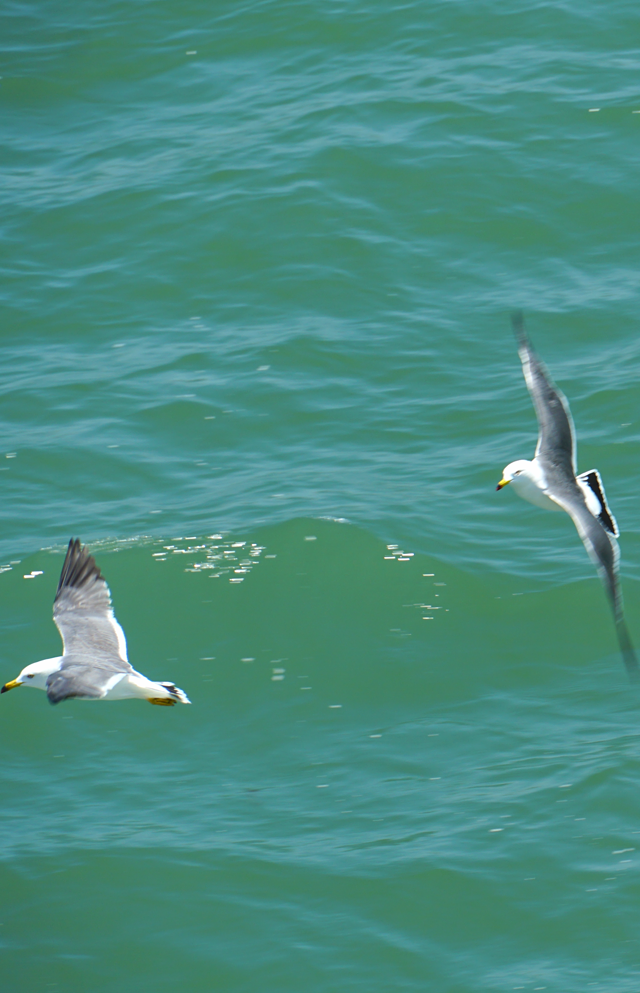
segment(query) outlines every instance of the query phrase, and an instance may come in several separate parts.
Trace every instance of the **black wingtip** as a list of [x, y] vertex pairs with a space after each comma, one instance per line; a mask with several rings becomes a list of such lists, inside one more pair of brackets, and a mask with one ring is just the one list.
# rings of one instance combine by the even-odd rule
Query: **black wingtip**
[[529, 345], [529, 341], [524, 322], [524, 315], [522, 310], [517, 310], [513, 312], [512, 311], [511, 320], [513, 332], [520, 346], [524, 344]]
[[80, 540], [71, 538], [69, 543], [64, 561], [56, 594], [56, 598], [64, 587], [81, 587], [90, 580], [96, 581], [103, 579], [95, 560], [88, 552], [86, 546], [82, 546]]
[[636, 656], [634, 651], [632, 650], [629, 652], [623, 652], [623, 658], [628, 676], [630, 682], [637, 685], [640, 681], [640, 670]]
[[629, 678], [632, 683], [640, 683], [640, 669], [635, 651], [629, 635], [627, 627], [621, 617], [616, 620], [616, 628], [620, 649], [627, 672]]

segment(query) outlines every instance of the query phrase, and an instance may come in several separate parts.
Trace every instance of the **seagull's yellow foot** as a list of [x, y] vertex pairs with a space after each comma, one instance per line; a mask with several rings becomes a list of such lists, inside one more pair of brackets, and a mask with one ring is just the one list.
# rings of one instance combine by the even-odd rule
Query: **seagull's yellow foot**
[[151, 704], [163, 706], [174, 706], [176, 701], [170, 698], [148, 698], [148, 700]]

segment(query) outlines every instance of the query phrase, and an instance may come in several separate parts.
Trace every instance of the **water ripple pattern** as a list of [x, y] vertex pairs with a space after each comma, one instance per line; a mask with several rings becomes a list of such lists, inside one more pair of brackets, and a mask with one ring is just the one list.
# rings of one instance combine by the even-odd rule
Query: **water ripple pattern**
[[640, 109], [636, 10], [620, 0], [547, 3], [256, 0], [174, 3], [47, 1], [7, 5], [0, 14], [2, 137], [0, 484], [1, 681], [60, 649], [50, 610], [64, 549], [72, 534], [88, 543], [109, 581], [133, 665], [153, 679], [175, 678], [194, 702], [189, 709], [72, 702], [53, 708], [26, 688], [2, 697], [1, 921], [3, 991], [292, 993], [550, 990], [630, 993], [638, 988], [638, 698], [625, 683], [599, 583], [570, 521], [494, 491], [504, 464], [533, 454], [538, 431], [508, 323], [511, 310], [523, 308], [532, 341], [570, 402], [578, 437], [579, 471], [598, 467], [621, 530], [621, 570], [628, 626], [640, 643], [639, 198], [637, 175]]

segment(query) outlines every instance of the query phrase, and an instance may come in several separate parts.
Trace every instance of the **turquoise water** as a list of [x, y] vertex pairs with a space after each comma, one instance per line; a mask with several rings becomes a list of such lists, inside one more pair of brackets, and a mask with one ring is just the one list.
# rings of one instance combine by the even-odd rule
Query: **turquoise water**
[[2, 13], [2, 314], [0, 380], [0, 681], [59, 649], [50, 609], [69, 536], [88, 542], [111, 587], [133, 664], [151, 678], [175, 680], [194, 704], [169, 710], [135, 702], [49, 706], [44, 694], [21, 690], [1, 698], [0, 932], [2, 993], [182, 993], [398, 993], [491, 993], [512, 989], [636, 993], [640, 983], [638, 858], [640, 836], [638, 691], [628, 685], [602, 590], [572, 524], [494, 489], [504, 464], [533, 453], [537, 428], [508, 323], [511, 309], [523, 307], [533, 341], [570, 401], [578, 432], [580, 469], [599, 468], [621, 529], [622, 572], [629, 628], [640, 643], [640, 514], [638, 158], [640, 118], [636, 8], [626, 3], [406, 3], [69, 3], [9, 4]]

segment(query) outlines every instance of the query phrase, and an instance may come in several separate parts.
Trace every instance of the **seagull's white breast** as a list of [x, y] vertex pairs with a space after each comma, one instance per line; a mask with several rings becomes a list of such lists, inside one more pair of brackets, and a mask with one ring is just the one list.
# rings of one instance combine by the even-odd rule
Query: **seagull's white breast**
[[511, 478], [511, 485], [520, 497], [543, 509], [555, 511], [562, 511], [561, 507], [546, 494], [546, 481], [543, 471], [535, 460]]

